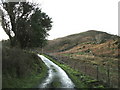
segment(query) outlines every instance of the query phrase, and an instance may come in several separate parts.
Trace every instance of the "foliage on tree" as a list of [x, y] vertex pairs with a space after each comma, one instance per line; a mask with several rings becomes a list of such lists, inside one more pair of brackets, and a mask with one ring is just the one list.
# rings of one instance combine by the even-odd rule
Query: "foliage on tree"
[[2, 22], [2, 26], [7, 35], [8, 35], [11, 42], [11, 46], [14, 46], [19, 44], [21, 48], [32, 47], [40, 47], [44, 46], [44, 45], [46, 41], [46, 37], [48, 36], [48, 32], [51, 28], [52, 27], [51, 23], [52, 23], [51, 19], [46, 13], [42, 12], [40, 8], [36, 4], [28, 2], [5, 2], [4, 1], [3, 6], [4, 11], [3, 9]]

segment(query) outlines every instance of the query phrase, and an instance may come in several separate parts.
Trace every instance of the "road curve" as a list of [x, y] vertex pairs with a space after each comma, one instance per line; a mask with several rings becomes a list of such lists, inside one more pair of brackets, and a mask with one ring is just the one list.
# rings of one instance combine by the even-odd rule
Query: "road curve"
[[44, 81], [37, 87], [40, 88], [49, 88], [50, 84], [55, 80], [59, 81], [61, 84], [60, 88], [73, 88], [76, 86], [74, 84], [63, 69], [62, 69], [57, 65], [45, 57], [46, 56], [40, 55], [38, 53], [38, 55], [46, 65], [48, 68], [48, 75]]

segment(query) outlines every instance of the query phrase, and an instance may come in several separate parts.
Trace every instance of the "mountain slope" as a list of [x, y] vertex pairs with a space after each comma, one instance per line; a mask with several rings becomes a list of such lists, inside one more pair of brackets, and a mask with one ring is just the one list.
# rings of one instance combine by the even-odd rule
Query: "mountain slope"
[[48, 52], [53, 52], [70, 53], [78, 53], [89, 54], [103, 56], [109, 56], [118, 57], [118, 51], [119, 49], [117, 48], [120, 48], [120, 44], [118, 39], [120, 38], [120, 37], [113, 35], [111, 35], [105, 32], [95, 31], [96, 30], [91, 30], [89, 31], [80, 33], [71, 35], [64, 37], [53, 40], [50, 40], [44, 50]]
[[71, 35], [53, 40], [49, 41], [48, 45], [44, 48], [44, 52], [46, 52], [51, 55], [59, 61], [63, 63], [65, 63], [75, 69], [78, 70], [86, 75], [91, 76], [96, 79], [106, 83], [108, 86], [113, 87], [118, 87], [118, 82], [119, 78], [118, 74], [119, 70], [118, 66], [119, 62], [118, 61], [120, 57], [120, 37], [118, 36], [112, 35], [105, 32], [95, 31], [96, 30], [92, 30], [85, 32]]

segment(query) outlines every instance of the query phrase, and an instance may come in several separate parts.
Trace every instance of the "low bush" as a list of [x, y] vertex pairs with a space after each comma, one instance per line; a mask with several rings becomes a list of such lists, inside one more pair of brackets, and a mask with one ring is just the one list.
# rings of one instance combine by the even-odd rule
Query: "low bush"
[[2, 52], [2, 72], [3, 76], [2, 74], [3, 79], [2, 82], [3, 80], [2, 85], [3, 83], [2, 87], [5, 88], [13, 88], [18, 87], [20, 88], [25, 87], [29, 88], [27, 87], [33, 87], [35, 83], [36, 84], [39, 80], [40, 83], [40, 79], [44, 77], [46, 72], [46, 67], [45, 67], [43, 62], [42, 61], [35, 53], [31, 53], [25, 50], [22, 50], [18, 48], [15, 48], [3, 47]]

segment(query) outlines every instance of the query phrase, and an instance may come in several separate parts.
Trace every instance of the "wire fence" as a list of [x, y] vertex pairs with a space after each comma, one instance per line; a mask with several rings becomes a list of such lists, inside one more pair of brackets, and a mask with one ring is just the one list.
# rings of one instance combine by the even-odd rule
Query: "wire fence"
[[68, 65], [76, 70], [77, 70], [85, 74], [86, 75], [87, 75], [99, 81], [102, 81], [107, 87], [112, 88], [118, 88], [119, 86], [119, 81], [118, 68], [113, 67], [109, 65], [102, 65], [102, 66], [100, 65], [88, 63], [84, 61], [78, 59], [74, 59], [67, 56], [60, 55], [56, 55], [52, 54], [52, 55], [49, 54], [51, 57], [59, 61], [59, 62], [68, 64]]

